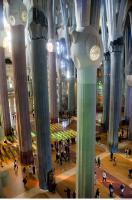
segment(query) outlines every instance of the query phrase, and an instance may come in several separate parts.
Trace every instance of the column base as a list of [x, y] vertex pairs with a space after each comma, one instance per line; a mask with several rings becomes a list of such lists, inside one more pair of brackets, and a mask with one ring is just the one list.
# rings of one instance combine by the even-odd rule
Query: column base
[[20, 159], [22, 164], [27, 164], [25, 165], [29, 164], [33, 164], [34, 160], [33, 161], [33, 156], [32, 151], [27, 151], [29, 152], [20, 152]]
[[14, 134], [11, 129], [7, 129], [9, 130], [5, 130], [5, 135], [6, 137], [10, 136], [14, 136]]
[[114, 153], [118, 152], [118, 144], [109, 144], [109, 152], [113, 152]]

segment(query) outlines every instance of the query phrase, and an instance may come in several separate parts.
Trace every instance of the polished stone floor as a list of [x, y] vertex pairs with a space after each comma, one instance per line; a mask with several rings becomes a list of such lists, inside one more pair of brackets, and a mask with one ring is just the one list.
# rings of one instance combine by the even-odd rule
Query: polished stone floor
[[[10, 158], [6, 158], [3, 163], [4, 168], [0, 166], [0, 197], [11, 198], [66, 198], [66, 194], [64, 191], [68, 186], [71, 190], [71, 194], [75, 190], [76, 174], [76, 144], [71, 145], [71, 158], [70, 162], [63, 162], [62, 166], [55, 162], [55, 151], [52, 152], [52, 162], [55, 169], [55, 175], [57, 186], [55, 195], [51, 193], [39, 189], [39, 185], [37, 175], [33, 176], [28, 176], [28, 180], [26, 188], [24, 186], [22, 180], [22, 170], [23, 166], [21, 166], [19, 162], [18, 174], [17, 172], [16, 174], [13, 168], [13, 164], [14, 158], [8, 153]], [[128, 169], [132, 167], [132, 156], [126, 157], [124, 150], [126, 148], [132, 148], [132, 142], [124, 140], [119, 144], [119, 153], [115, 155], [117, 159], [117, 165], [113, 167], [113, 163], [110, 161], [109, 154], [106, 147], [106, 134], [101, 132], [101, 142], [96, 144], [96, 157], [100, 156], [101, 160], [101, 166], [99, 169], [96, 165], [95, 169], [97, 174], [97, 179], [96, 183], [95, 188], [99, 187], [101, 194], [101, 198], [109, 198], [109, 192], [108, 188], [110, 183], [112, 182], [114, 187], [114, 197], [116, 198], [120, 197], [120, 192], [119, 188], [121, 183], [125, 183], [125, 189], [124, 198], [132, 198], [132, 180], [128, 176]], [[107, 173], [107, 179], [106, 183], [102, 183], [102, 173], [104, 169]], [[17, 158], [17, 148], [16, 151], [14, 150], [15, 157]]]

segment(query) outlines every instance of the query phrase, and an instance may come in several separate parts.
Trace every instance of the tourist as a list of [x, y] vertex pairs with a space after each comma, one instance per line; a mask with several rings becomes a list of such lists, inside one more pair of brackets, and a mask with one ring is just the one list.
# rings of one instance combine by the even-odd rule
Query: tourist
[[95, 198], [100, 198], [100, 192], [98, 187], [95, 194]]
[[76, 194], [75, 191], [73, 191], [72, 196], [72, 198], [76, 198]]
[[94, 183], [96, 186], [97, 175], [95, 170], [94, 175]]
[[122, 198], [124, 196], [125, 186], [126, 185], [122, 184], [120, 186], [120, 194]]
[[27, 177], [24, 177], [23, 179], [24, 187], [26, 187], [27, 181]]
[[23, 172], [23, 177], [27, 176], [26, 175], [26, 167], [23, 167], [22, 174]]
[[70, 198], [71, 196], [71, 189], [67, 187], [67, 189], [63, 191], [66, 192], [67, 196], [67, 198]]
[[111, 150], [110, 157], [110, 161], [114, 160], [113, 159], [113, 152]]
[[18, 161], [16, 159], [14, 162], [14, 170], [17, 175], [18, 172]]
[[128, 154], [130, 157], [131, 153], [131, 149], [128, 149]]
[[36, 172], [34, 164], [32, 167], [33, 175], [35, 175], [35, 170]]
[[100, 167], [101, 163], [100, 157], [98, 157], [97, 159], [97, 163], [98, 169]]
[[102, 175], [103, 179], [103, 182], [106, 182], [107, 176], [106, 171], [103, 171]]
[[109, 186], [109, 194], [110, 198], [113, 198], [114, 188], [112, 183], [110, 183]]

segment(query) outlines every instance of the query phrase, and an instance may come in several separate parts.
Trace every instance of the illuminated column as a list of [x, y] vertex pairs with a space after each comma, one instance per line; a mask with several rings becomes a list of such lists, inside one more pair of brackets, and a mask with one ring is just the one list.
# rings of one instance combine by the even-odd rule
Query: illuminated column
[[98, 65], [99, 67], [100, 61], [100, 40], [97, 30], [91, 26], [89, 26], [82, 32], [73, 32], [73, 42], [71, 47], [72, 55], [75, 65], [77, 68], [77, 126], [78, 137], [77, 142], [77, 186], [76, 190], [77, 194], [77, 198], [90, 198], [94, 197], [94, 174], [95, 152], [95, 143], [96, 121], [96, 69]]
[[35, 115], [36, 125], [37, 137], [37, 141], [38, 147], [37, 145], [38, 155], [39, 177], [39, 182], [40, 188], [44, 189], [48, 189], [47, 180], [48, 172], [52, 169], [51, 156], [51, 148], [49, 120], [49, 112], [48, 93], [48, 89], [47, 68], [47, 53], [46, 48], [47, 40], [46, 42], [47, 34], [47, 18], [46, 18], [43, 10], [39, 10], [38, 8], [34, 7], [30, 9], [29, 14], [30, 18], [29, 25], [29, 30], [31, 39], [32, 51], [32, 63], [33, 83], [34, 105]]
[[[49, 105], [50, 111], [50, 118], [52, 123], [58, 122], [57, 117], [57, 87], [56, 80], [57, 76], [56, 69], [56, 57], [54, 45], [55, 45], [55, 40], [54, 42], [55, 34], [55, 24], [54, 7], [53, 0], [48, 0], [48, 35], [49, 43], [48, 41], [49, 47], [48, 57], [49, 73], [49, 97], [50, 95], [49, 101], [50, 107]], [[51, 48], [50, 46], [51, 44]]]
[[118, 38], [118, 39], [112, 42], [111, 43], [111, 50], [110, 54], [111, 56], [111, 72], [110, 91], [110, 107], [109, 126], [108, 141], [109, 149], [110, 151], [115, 152], [118, 150], [118, 135], [119, 123], [121, 111], [120, 105], [121, 97], [120, 98], [121, 90], [121, 79], [120, 81], [121, 75], [121, 62], [122, 64], [121, 57], [122, 47], [123, 43], [122, 38]]
[[0, 1], [0, 100], [2, 111], [3, 124], [4, 128], [4, 132], [5, 136], [11, 135], [11, 127], [10, 116], [9, 109], [8, 94], [7, 85], [6, 70], [5, 59], [5, 55], [3, 45], [4, 30], [3, 23], [3, 1], [4, 0]]
[[[17, 0], [15, 0], [10, 1], [9, 7], [7, 11], [8, 14], [7, 18], [11, 25], [12, 43], [12, 58], [13, 60], [14, 78], [15, 98], [16, 102], [16, 109], [18, 130], [20, 149], [20, 154], [21, 162], [24, 164], [30, 164], [33, 162], [32, 149], [31, 131], [29, 113], [28, 97], [27, 82], [26, 66], [25, 47], [25, 36], [24, 32], [25, 28], [24, 26], [25, 22], [25, 18], [26, 10], [24, 5], [18, 1]], [[17, 12], [15, 11], [19, 10], [22, 12]]]
[[108, 52], [104, 54], [104, 96], [103, 111], [103, 122], [106, 130], [108, 130], [109, 126], [109, 111], [110, 95], [110, 53]]

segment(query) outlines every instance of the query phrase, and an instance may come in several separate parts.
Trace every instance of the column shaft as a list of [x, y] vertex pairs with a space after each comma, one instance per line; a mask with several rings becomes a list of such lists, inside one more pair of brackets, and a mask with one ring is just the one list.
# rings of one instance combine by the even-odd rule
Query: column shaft
[[2, 47], [0, 47], [0, 100], [2, 108], [2, 114], [3, 120], [4, 130], [5, 136], [11, 135], [11, 127], [10, 116], [9, 109], [8, 94], [7, 85], [6, 70], [5, 59], [4, 48]]
[[50, 106], [49, 105], [50, 109], [50, 116], [51, 122], [57, 122], [57, 92], [56, 77], [57, 76], [56, 69], [56, 57], [55, 52], [50, 52], [49, 54], [48, 52], [48, 56], [49, 72], [49, 96], [50, 96], [49, 100]]
[[77, 100], [77, 112], [78, 120], [77, 118], [78, 125], [77, 129], [78, 133], [77, 154], [77, 192], [78, 198], [89, 198], [93, 197], [94, 181], [94, 170], [95, 148], [95, 131], [96, 127], [95, 123], [96, 119], [96, 68], [92, 67], [90, 69], [90, 67], [84, 70], [78, 70], [77, 75], [77, 85], [78, 89]]
[[[49, 105], [50, 110], [50, 114], [51, 122], [57, 122], [57, 92], [56, 75], [57, 77], [56, 68], [56, 55], [53, 49], [53, 52], [49, 52], [48, 55], [49, 74], [49, 101], [50, 107]], [[48, 33], [49, 41], [53, 42], [55, 37], [55, 31], [54, 8], [53, 0], [48, 0]], [[55, 45], [54, 43], [53, 45]]]
[[68, 83], [68, 110], [72, 115], [75, 110], [75, 100], [74, 85], [74, 78], [71, 78]]
[[28, 97], [27, 85], [26, 68], [25, 49], [25, 47], [24, 26], [22, 25], [16, 25], [11, 28], [12, 34], [12, 55], [13, 59], [14, 77], [15, 92], [16, 106], [18, 131], [19, 136], [20, 150], [21, 162], [25, 164], [29, 164], [33, 162], [32, 151], [31, 133], [30, 122], [29, 114]]
[[103, 121], [105, 129], [108, 130], [109, 124], [109, 111], [110, 95], [110, 57], [109, 52], [105, 54], [104, 63], [104, 96], [103, 111]]
[[33, 81], [34, 97], [34, 101], [35, 115], [36, 121], [37, 141], [38, 156], [39, 166], [39, 182], [40, 188], [45, 189], [47, 189], [47, 178], [48, 172], [52, 169], [51, 156], [51, 144], [50, 139], [49, 118], [49, 114], [48, 93], [48, 89], [47, 70], [47, 66], [46, 45], [46, 40], [42, 38], [43, 39], [32, 39], [32, 55], [33, 75]]
[[109, 126], [108, 143], [110, 151], [116, 152], [118, 149], [118, 137], [119, 121], [121, 112], [120, 105], [120, 101], [121, 101], [120, 97], [121, 83], [120, 79], [121, 75], [121, 47], [120, 43], [118, 44], [119, 41], [115, 41], [115, 42], [112, 47], [111, 58], [111, 72], [110, 89], [110, 109], [109, 122]]

